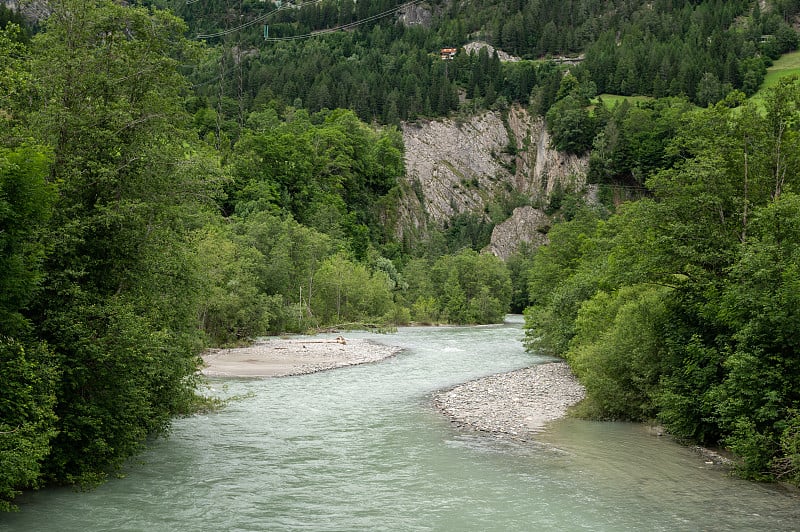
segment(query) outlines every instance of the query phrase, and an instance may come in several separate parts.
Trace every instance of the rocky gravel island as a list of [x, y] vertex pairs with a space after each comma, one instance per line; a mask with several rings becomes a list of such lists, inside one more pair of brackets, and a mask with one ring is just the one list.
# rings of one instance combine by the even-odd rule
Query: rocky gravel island
[[546, 423], [565, 416], [569, 407], [585, 398], [585, 390], [572, 373], [568, 365], [562, 361], [541, 364], [506, 373], [489, 376], [462, 384], [434, 395], [434, 405], [458, 425], [481, 431], [505, 435], [524, 440], [543, 429]]

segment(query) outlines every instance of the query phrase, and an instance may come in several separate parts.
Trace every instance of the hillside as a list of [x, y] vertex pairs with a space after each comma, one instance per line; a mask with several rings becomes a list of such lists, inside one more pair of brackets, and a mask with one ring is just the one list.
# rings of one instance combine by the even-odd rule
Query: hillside
[[[769, 61], [798, 44], [790, 23], [800, 7], [787, 3], [758, 5], [748, 1], [658, 2], [500, 2], [489, 0], [464, 4], [429, 1], [404, 4], [388, 1], [371, 4], [325, 1], [280, 4], [256, 3], [228, 5], [215, 1], [172, 5], [189, 24], [190, 34], [209, 44], [211, 53], [190, 72], [197, 96], [192, 109], [198, 120], [213, 120], [216, 145], [239, 138], [249, 110], [271, 106], [279, 111], [288, 106], [314, 111], [349, 107], [363, 120], [401, 128], [407, 155], [399, 211], [384, 213], [398, 238], [410, 231], [424, 237], [430, 220], [440, 229], [464, 222], [463, 215], [478, 216], [489, 232], [519, 205], [546, 206], [556, 183], [560, 192], [579, 192], [580, 187], [560, 182], [568, 174], [582, 174], [589, 182], [639, 188], [664, 161], [659, 149], [671, 133], [662, 129], [652, 140], [631, 149], [628, 139], [615, 134], [626, 110], [617, 110], [617, 118], [583, 111], [597, 94], [610, 92], [639, 99], [677, 97], [701, 106], [717, 102], [735, 88], [750, 96], [762, 84]], [[512, 132], [508, 119], [502, 128], [496, 116], [516, 116], [508, 109], [525, 109], [532, 125], [548, 137], [529, 138], [523, 131]], [[441, 60], [439, 49], [452, 46], [458, 51], [451, 60]], [[599, 131], [608, 144], [600, 151], [592, 146]], [[548, 148], [561, 152], [557, 164], [543, 163], [556, 157]], [[565, 63], [563, 56], [580, 57]]]

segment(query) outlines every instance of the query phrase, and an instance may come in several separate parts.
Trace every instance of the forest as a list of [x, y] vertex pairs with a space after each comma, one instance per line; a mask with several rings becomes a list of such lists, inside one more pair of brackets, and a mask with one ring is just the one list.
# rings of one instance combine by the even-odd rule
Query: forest
[[[0, 5], [0, 375], [0, 510], [10, 510], [19, 491], [58, 483], [88, 486], [101, 482], [141, 449], [148, 437], [166, 433], [173, 417], [213, 406], [198, 393], [199, 353], [207, 346], [235, 345], [265, 335], [344, 327], [388, 328], [411, 323], [491, 324], [525, 308], [528, 348], [566, 358], [589, 392], [579, 414], [594, 418], [657, 421], [685, 441], [726, 447], [740, 457], [740, 473], [750, 479], [797, 482], [800, 477], [800, 369], [798, 365], [800, 200], [795, 190], [800, 169], [800, 81], [787, 78], [754, 101], [770, 63], [799, 44], [792, 23], [800, 9], [798, 2], [687, 1], [621, 2], [616, 1], [425, 3], [433, 15], [429, 26], [402, 24], [395, 15], [398, 2], [313, 1], [289, 10], [266, 2], [139, 2], [53, 0], [47, 18], [33, 22]], [[481, 251], [489, 241], [491, 219], [466, 214], [414, 241], [396, 239], [393, 224], [404, 167], [401, 122], [505, 109], [513, 103], [545, 119], [555, 148], [589, 158], [589, 181], [606, 190], [627, 190], [632, 201], [585, 202], [581, 195], [553, 197], [547, 211], [554, 219], [547, 247], [521, 251], [506, 262]], [[484, 49], [443, 62], [438, 48], [462, 45], [479, 38], [522, 59], [504, 63]], [[648, 96], [641, 104], [603, 105], [607, 94]], [[580, 54], [584, 60], [569, 67], [552, 58]], [[364, 20], [347, 31], [313, 33]]]

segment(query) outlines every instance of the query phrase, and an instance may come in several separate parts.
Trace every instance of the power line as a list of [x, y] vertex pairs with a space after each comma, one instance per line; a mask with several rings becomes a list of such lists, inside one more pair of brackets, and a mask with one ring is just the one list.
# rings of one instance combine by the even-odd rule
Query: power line
[[[304, 39], [324, 34], [350, 29], [366, 23], [380, 19], [395, 13], [397, 10], [421, 3], [424, 0], [412, 0], [410, 1], [378, 14], [370, 16], [364, 19], [345, 24], [336, 27], [316, 31], [306, 34], [284, 37], [265, 38], [265, 40], [273, 42]], [[311, 2], [307, 2], [300, 6], [289, 3], [287, 3], [278, 8], [257, 17], [237, 27], [232, 28], [215, 33], [207, 34], [200, 34], [195, 37], [198, 39], [206, 39], [224, 36], [255, 25], [264, 21], [273, 14], [291, 7], [303, 7], [316, 4], [324, 0], [314, 0]], [[195, 3], [200, 0], [187, 0], [187, 5]]]
[[284, 37], [277, 37], [264, 39], [272, 42], [304, 39], [313, 37], [324, 34], [350, 29], [369, 22], [380, 19], [395, 13], [399, 9], [412, 6], [422, 2], [424, 0], [412, 0], [396, 7], [378, 14], [370, 16], [364, 19], [345, 24], [332, 28], [314, 31], [310, 33], [306, 34]]
[[[273, 10], [247, 22], [237, 27], [232, 28], [215, 33], [209, 34], [200, 34], [195, 37], [198, 39], [203, 39], [219, 37], [233, 33], [245, 28], [249, 27], [264, 21], [270, 16], [280, 11], [293, 7], [300, 7], [287, 2], [287, 3]], [[319, 3], [324, 0], [314, 0], [311, 2], [303, 5], [313, 5]]]

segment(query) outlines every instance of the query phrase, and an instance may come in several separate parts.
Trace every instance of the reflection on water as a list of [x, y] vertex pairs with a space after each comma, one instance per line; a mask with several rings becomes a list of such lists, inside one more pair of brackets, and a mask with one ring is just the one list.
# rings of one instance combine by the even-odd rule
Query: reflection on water
[[523, 352], [519, 317], [501, 327], [404, 328], [392, 335], [350, 334], [406, 347], [403, 353], [384, 362], [304, 376], [266, 380], [213, 380], [216, 395], [240, 397], [219, 413], [177, 420], [170, 438], [154, 441], [148, 451], [131, 462], [126, 476], [85, 494], [57, 488], [24, 496], [20, 514], [0, 516], [0, 530], [124, 530], [129, 531], [210, 530], [800, 530], [800, 498], [778, 488], [738, 480], [706, 465], [698, 455], [634, 424], [589, 422], [567, 419], [555, 423], [534, 442], [520, 442], [457, 429], [431, 408], [431, 392], [478, 377], [521, 367], [543, 360]]

